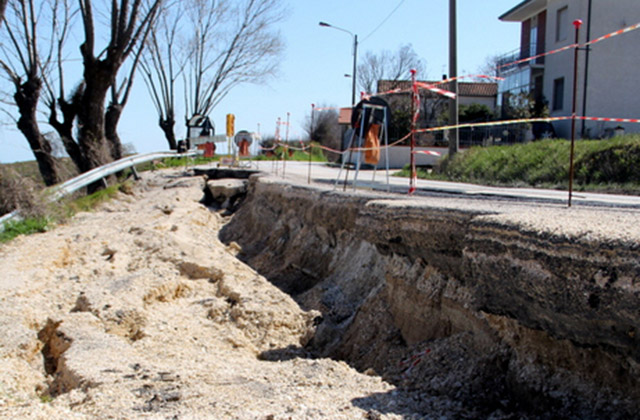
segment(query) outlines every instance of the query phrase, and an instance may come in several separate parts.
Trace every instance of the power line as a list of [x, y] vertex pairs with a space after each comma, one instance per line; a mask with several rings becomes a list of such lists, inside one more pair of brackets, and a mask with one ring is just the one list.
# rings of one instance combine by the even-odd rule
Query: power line
[[386, 23], [386, 22], [400, 7], [406, 0], [401, 0], [399, 4], [384, 18], [382, 22], [371, 31], [361, 42], [362, 43], [364, 42], [372, 35], [382, 26]]

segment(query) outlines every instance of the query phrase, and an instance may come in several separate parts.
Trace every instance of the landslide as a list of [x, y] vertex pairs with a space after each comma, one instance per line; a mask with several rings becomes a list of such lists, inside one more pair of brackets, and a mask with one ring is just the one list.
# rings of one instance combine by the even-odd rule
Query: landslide
[[[443, 403], [460, 418], [592, 418], [623, 419], [636, 417], [640, 399], [640, 357], [638, 339], [640, 292], [640, 234], [635, 226], [638, 214], [631, 211], [568, 210], [562, 207], [459, 199], [408, 199], [364, 192], [344, 193], [277, 180], [267, 176], [252, 176], [245, 201], [219, 235], [223, 242], [240, 244], [240, 258], [296, 300], [306, 310], [317, 310], [321, 313], [314, 337], [305, 348], [317, 356], [344, 360], [362, 372], [379, 375], [413, 397], [415, 409], [424, 415], [440, 411]], [[403, 410], [391, 407], [387, 413], [402, 414]]]
[[292, 299], [235, 257], [239, 248], [222, 244], [217, 238], [226, 217], [201, 204], [204, 180], [179, 170], [145, 172], [131, 191], [89, 213], [80, 213], [61, 226], [41, 234], [20, 237], [0, 246], [0, 413], [3, 419], [265, 419], [357, 419], [369, 416], [398, 420], [399, 416], [378, 414], [376, 407], [391, 404], [411, 410], [411, 401], [378, 377], [361, 374], [343, 363], [328, 359], [313, 359], [298, 350], [310, 340], [318, 313], [301, 309]]

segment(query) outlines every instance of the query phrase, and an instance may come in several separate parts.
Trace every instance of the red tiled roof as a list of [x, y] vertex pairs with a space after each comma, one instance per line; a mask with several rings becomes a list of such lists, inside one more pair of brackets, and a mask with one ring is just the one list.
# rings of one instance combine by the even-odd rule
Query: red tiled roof
[[[498, 90], [498, 83], [463, 82], [458, 82], [458, 91], [460, 96], [469, 97], [496, 97]], [[406, 81], [380, 80], [378, 83], [378, 93], [385, 92], [395, 89], [407, 90], [411, 89], [411, 81]], [[431, 84], [438, 83], [437, 81], [421, 81], [421, 83]], [[447, 90], [447, 84], [439, 84], [437, 86], [443, 89]]]

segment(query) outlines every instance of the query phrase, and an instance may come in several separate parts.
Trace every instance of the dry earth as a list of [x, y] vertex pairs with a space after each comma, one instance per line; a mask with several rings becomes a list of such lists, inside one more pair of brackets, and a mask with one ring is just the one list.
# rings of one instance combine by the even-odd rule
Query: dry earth
[[223, 245], [218, 239], [218, 231], [225, 221], [222, 216], [200, 204], [204, 179], [186, 177], [178, 170], [146, 173], [130, 194], [125, 194], [94, 212], [79, 214], [67, 224], [46, 233], [19, 238], [0, 247], [0, 329], [0, 418], [51, 419], [318, 419], [401, 418], [393, 414], [380, 414], [387, 405], [408, 405], [392, 386], [376, 377], [359, 373], [341, 361], [307, 358], [298, 348], [312, 337], [315, 312], [303, 312], [293, 300], [235, 257], [238, 247]]

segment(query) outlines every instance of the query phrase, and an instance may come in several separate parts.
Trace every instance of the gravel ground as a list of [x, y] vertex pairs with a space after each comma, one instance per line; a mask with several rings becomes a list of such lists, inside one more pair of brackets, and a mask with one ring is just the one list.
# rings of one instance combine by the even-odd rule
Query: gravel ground
[[340, 361], [308, 358], [300, 348], [312, 335], [315, 313], [302, 311], [292, 299], [235, 258], [238, 248], [218, 242], [217, 233], [225, 219], [201, 205], [203, 179], [183, 177], [177, 170], [146, 173], [130, 194], [123, 194], [95, 212], [78, 214], [71, 221], [48, 232], [18, 239], [0, 246], [0, 299], [3, 309], [0, 315], [0, 417], [42, 419], [138, 418], [223, 419], [310, 419], [407, 418], [384, 408], [398, 406], [411, 407], [393, 387], [378, 377], [361, 374]]

